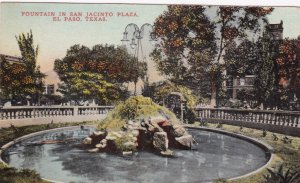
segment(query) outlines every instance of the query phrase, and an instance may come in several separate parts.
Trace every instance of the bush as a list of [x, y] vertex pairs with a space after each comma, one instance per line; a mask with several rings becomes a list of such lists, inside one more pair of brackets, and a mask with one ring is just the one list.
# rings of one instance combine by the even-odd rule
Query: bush
[[299, 183], [300, 181], [300, 169], [298, 169], [293, 171], [289, 168], [284, 167], [283, 163], [282, 165], [280, 165], [278, 169], [271, 170], [273, 169], [268, 169], [269, 174], [265, 176], [265, 183]]
[[7, 166], [0, 163], [0, 182], [3, 183], [16, 183], [20, 182], [25, 183], [42, 183], [47, 182], [40, 178], [39, 174], [38, 174], [33, 170], [26, 169], [18, 170], [15, 168], [7, 167]]
[[217, 128], [222, 128], [223, 126], [223, 124], [222, 123], [218, 123], [216, 127]]
[[163, 115], [164, 116], [172, 121], [172, 123], [179, 123], [179, 122], [175, 115], [169, 110], [168, 109], [153, 102], [150, 98], [141, 96], [132, 96], [124, 102], [123, 102], [119, 104], [111, 111], [109, 113], [106, 118], [99, 123], [97, 128], [101, 130], [105, 129], [106, 128], [113, 130], [120, 130], [127, 120], [137, 120], [146, 119], [146, 120], [151, 117]]
[[187, 108], [184, 112], [184, 118], [187, 123], [194, 123], [196, 120], [196, 115], [194, 110], [189, 108]]

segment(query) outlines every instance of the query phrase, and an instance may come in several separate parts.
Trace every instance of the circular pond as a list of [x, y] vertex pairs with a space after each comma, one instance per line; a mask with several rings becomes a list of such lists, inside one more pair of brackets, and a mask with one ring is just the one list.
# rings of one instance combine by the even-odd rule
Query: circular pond
[[[265, 165], [269, 158], [265, 151], [258, 146], [245, 140], [218, 133], [194, 129], [189, 129], [189, 131], [194, 137], [198, 143], [193, 150], [174, 150], [177, 156], [173, 158], [162, 157], [149, 152], [141, 152], [137, 153], [132, 156], [123, 157], [104, 153], [89, 153], [81, 144], [82, 139], [93, 132], [94, 128], [86, 128], [82, 130], [78, 127], [74, 127], [53, 132], [47, 132], [24, 140], [8, 148], [2, 155], [2, 159], [10, 165], [17, 168], [28, 168], [36, 170], [43, 178], [65, 182], [151, 182], [206, 182], [221, 178], [227, 179], [243, 175], [253, 171]], [[42, 141], [51, 143], [45, 144]]]

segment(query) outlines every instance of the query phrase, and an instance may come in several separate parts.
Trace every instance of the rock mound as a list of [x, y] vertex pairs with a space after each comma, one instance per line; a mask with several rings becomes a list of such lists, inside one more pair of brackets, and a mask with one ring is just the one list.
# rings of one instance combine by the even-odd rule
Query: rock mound
[[92, 152], [104, 152], [119, 153], [125, 155], [129, 155], [136, 151], [148, 149], [164, 156], [172, 156], [173, 152], [169, 148], [176, 149], [174, 148], [186, 149], [190, 149], [194, 141], [192, 137], [182, 125], [182, 124], [171, 111], [164, 107], [155, 104], [151, 99], [140, 96], [135, 96], [116, 106], [114, 110], [110, 112], [106, 118], [98, 124], [98, 130], [88, 137], [83, 140], [83, 144], [93, 147]]

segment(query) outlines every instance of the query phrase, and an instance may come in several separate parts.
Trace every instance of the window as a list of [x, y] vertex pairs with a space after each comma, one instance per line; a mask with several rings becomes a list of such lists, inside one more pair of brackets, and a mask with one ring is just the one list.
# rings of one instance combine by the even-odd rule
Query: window
[[244, 78], [240, 78], [240, 84], [241, 86], [245, 85], [245, 79]]

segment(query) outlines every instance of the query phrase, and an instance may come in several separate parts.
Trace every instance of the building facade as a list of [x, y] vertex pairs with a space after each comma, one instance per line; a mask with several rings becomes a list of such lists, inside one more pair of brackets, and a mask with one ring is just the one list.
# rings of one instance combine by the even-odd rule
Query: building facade
[[2, 54], [0, 54], [0, 62], [4, 61], [3, 60], [3, 59], [9, 62], [10, 63], [23, 63], [23, 61], [21, 57], [13, 56]]
[[55, 85], [53, 84], [48, 84], [43, 86], [44, 90], [43, 94], [49, 95], [53, 95], [56, 94], [55, 89]]

